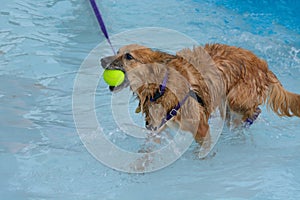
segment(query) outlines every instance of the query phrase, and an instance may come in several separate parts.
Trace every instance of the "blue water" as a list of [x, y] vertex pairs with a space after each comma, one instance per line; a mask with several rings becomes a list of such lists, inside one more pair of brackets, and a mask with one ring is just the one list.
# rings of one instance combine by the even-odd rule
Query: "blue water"
[[[0, 10], [0, 193], [1, 199], [227, 199], [300, 199], [300, 118], [280, 118], [263, 108], [263, 112], [259, 119], [249, 130], [231, 131], [225, 128], [217, 144], [207, 159], [198, 159], [193, 152], [193, 146], [176, 162], [170, 166], [156, 172], [143, 174], [128, 174], [115, 171], [103, 165], [89, 154], [77, 135], [72, 114], [72, 93], [74, 80], [81, 63], [90, 51], [100, 42], [104, 41], [87, 0], [8, 0], [2, 3]], [[148, 1], [114, 0], [98, 1], [110, 34], [115, 34], [129, 29], [157, 26], [173, 29], [186, 34], [196, 40], [201, 44], [217, 42], [240, 46], [251, 50], [266, 60], [286, 88], [300, 94], [300, 2], [295, 0], [278, 1], [192, 0], [156, 0]], [[99, 102], [99, 109], [108, 102]], [[104, 86], [100, 86], [100, 91], [106, 91]], [[110, 96], [108, 90], [104, 95]]]

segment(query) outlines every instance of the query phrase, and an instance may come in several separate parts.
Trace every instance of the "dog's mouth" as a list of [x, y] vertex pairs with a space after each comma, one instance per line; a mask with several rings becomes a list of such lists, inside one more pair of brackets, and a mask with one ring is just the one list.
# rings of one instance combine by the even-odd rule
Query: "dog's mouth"
[[125, 76], [124, 80], [120, 85], [116, 86], [109, 86], [109, 90], [112, 92], [116, 92], [120, 91], [125, 88], [129, 86], [129, 82], [127, 74], [125, 70], [122, 65], [122, 63], [120, 66], [120, 62], [116, 62], [115, 57], [116, 56], [110, 56], [108, 57], [102, 58], [100, 62], [101, 62], [101, 66], [106, 70], [119, 70], [123, 72]]
[[117, 86], [109, 86], [109, 90], [112, 92], [118, 92], [125, 88], [129, 86], [129, 82], [126, 76], [125, 75], [125, 80], [124, 81], [121, 85]]
[[125, 74], [125, 78], [123, 82], [121, 82], [123, 83], [117, 86], [109, 86], [109, 90], [112, 92], [118, 92], [125, 88], [129, 86], [129, 81], [127, 75], [127, 74], [123, 69], [119, 68], [114, 68], [114, 69], [120, 70]]

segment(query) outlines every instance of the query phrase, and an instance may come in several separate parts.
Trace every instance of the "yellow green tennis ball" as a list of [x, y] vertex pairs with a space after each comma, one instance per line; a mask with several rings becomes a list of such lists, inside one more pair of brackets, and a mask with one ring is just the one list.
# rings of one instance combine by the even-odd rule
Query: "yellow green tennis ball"
[[108, 70], [108, 69], [104, 71], [103, 76], [105, 82], [110, 86], [118, 86], [122, 84], [125, 78], [125, 75], [123, 71], [119, 70]]

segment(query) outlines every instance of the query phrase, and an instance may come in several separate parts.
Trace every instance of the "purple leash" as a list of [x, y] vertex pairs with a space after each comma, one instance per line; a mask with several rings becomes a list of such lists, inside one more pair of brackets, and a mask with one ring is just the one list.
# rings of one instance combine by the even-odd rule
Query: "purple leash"
[[98, 22], [102, 32], [107, 40], [109, 44], [112, 49], [113, 52], [116, 56], [116, 53], [112, 45], [104, 23], [103, 19], [99, 10], [95, 1], [96, 0], [90, 0], [90, 3], [92, 7]]

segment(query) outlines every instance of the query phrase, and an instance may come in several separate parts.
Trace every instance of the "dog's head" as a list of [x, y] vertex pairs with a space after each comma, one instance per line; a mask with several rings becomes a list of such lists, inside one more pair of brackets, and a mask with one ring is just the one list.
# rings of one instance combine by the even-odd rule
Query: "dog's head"
[[171, 57], [173, 56], [162, 52], [154, 51], [147, 47], [135, 44], [131, 44], [120, 48], [116, 55], [112, 56], [109, 56], [101, 59], [101, 64], [104, 69], [117, 69], [123, 71], [125, 75], [125, 79], [123, 83], [120, 85], [116, 87], [110, 87], [111, 92], [112, 91], [118, 91], [130, 85], [130, 78], [127, 74], [134, 69], [143, 65], [151, 64], [156, 63], [161, 63], [166, 62], [166, 56]]
[[125, 79], [123, 83], [120, 85], [116, 87], [112, 86], [109, 87], [112, 92], [114, 91], [118, 91], [128, 86], [129, 86], [128, 73], [129, 71], [138, 65], [141, 61], [138, 60], [136, 53], [140, 51], [149, 51], [149, 49], [145, 47], [138, 45], [128, 45], [123, 47], [118, 50], [117, 55], [109, 56], [101, 59], [101, 64], [104, 69], [115, 69], [123, 71], [125, 75]]
[[145, 114], [146, 128], [153, 129], [159, 126], [162, 120], [178, 101], [175, 95], [167, 88], [164, 95], [154, 102], [150, 100], [159, 89], [159, 87], [163, 80], [168, 69], [166, 63], [176, 56], [158, 51], [154, 51], [149, 48], [142, 46], [133, 44], [120, 48], [116, 55], [107, 57], [101, 59], [101, 64], [104, 69], [117, 69], [123, 71], [125, 75], [125, 79], [123, 83], [116, 87], [109, 87], [112, 92], [119, 91], [126, 87], [130, 87], [132, 91], [136, 94], [139, 100], [139, 106], [137, 110]]

